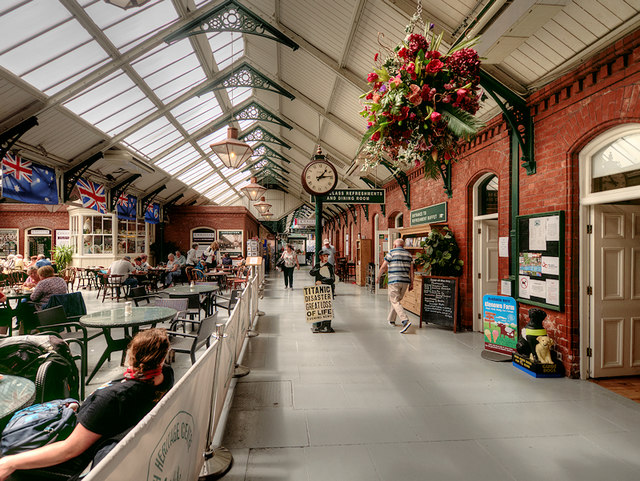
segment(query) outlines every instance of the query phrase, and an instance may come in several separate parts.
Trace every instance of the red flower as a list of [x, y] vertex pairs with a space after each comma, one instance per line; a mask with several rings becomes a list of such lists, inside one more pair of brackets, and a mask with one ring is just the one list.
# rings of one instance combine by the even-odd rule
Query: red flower
[[433, 59], [426, 65], [425, 70], [427, 74], [436, 74], [441, 71], [445, 64], [438, 59]]
[[391, 77], [389, 81], [390, 85], [392, 82], [397, 87], [402, 84], [401, 74], [400, 73], [394, 77]]
[[433, 111], [430, 117], [432, 122], [436, 123], [440, 121], [441, 119], [441, 114], [437, 112]]
[[373, 92], [369, 91], [365, 98], [365, 99], [370, 100], [373, 98]]
[[403, 47], [397, 52], [398, 56], [402, 58], [406, 58], [408, 55], [408, 50], [404, 47]]
[[461, 88], [457, 90], [457, 98], [456, 102], [460, 102], [463, 100], [467, 93], [467, 90], [463, 88]]
[[380, 138], [380, 133], [381, 132], [377, 131], [371, 136], [371, 140], [375, 142], [377, 142]]
[[414, 59], [420, 50], [426, 52], [429, 47], [429, 43], [423, 35], [417, 34], [410, 34], [407, 38], [406, 44], [407, 42], [409, 53]]
[[377, 52], [374, 56], [374, 61], [377, 61], [379, 56], [379, 55]]
[[433, 50], [435, 51], [429, 51], [425, 54], [425, 58], [430, 59], [438, 59], [441, 57], [441, 53], [439, 51]]
[[378, 79], [378, 74], [374, 72], [372, 72], [368, 74], [367, 80], [369, 83], [373, 83], [377, 81]]

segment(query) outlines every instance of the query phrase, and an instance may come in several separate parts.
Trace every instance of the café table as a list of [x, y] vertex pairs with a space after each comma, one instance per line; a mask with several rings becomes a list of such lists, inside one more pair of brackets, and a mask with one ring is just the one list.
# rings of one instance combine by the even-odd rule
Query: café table
[[0, 374], [0, 424], [4, 424], [14, 413], [32, 404], [35, 399], [36, 389], [34, 382], [26, 378], [12, 375]]
[[[99, 328], [103, 330], [107, 345], [96, 366], [90, 375], [87, 379], [86, 384], [88, 384], [105, 361], [110, 357], [111, 353], [118, 351], [123, 351], [122, 362], [128, 345], [131, 338], [128, 334], [128, 329], [131, 328], [133, 336], [138, 331], [140, 326], [149, 325], [153, 326], [158, 323], [174, 319], [178, 312], [174, 309], [165, 307], [147, 306], [142, 306], [138, 307], [132, 307], [132, 313], [129, 315], [125, 315], [125, 307], [100, 311], [88, 314], [80, 318], [79, 322], [86, 327]], [[111, 330], [116, 328], [124, 328], [125, 334], [123, 338], [118, 339], [114, 339], [111, 334]]]
[[[215, 288], [213, 285], [201, 284], [197, 284], [193, 286], [178, 286], [165, 289], [161, 292], [168, 294], [172, 298], [191, 298], [197, 295], [198, 297], [198, 318], [200, 318], [199, 310], [202, 306], [207, 315], [209, 315], [211, 310], [210, 306], [212, 305], [211, 298]], [[199, 298], [200, 294], [206, 297], [204, 305], [200, 304]], [[195, 309], [195, 306], [190, 305], [188, 309]]]
[[[29, 300], [31, 295], [32, 291], [20, 292], [12, 291], [4, 292], [7, 300], [6, 304], [8, 311], [9, 309], [8, 317], [12, 317], [15, 315], [14, 312], [17, 308], [20, 303], [23, 299]], [[11, 336], [12, 334], [12, 330], [13, 322], [9, 322], [8, 335]], [[9, 302], [14, 300], [17, 301], [14, 308], [11, 306], [11, 302]]]
[[214, 281], [218, 283], [219, 287], [219, 291], [222, 292], [224, 287], [226, 286], [226, 280], [228, 273], [221, 271], [208, 271], [204, 273], [206, 279]]

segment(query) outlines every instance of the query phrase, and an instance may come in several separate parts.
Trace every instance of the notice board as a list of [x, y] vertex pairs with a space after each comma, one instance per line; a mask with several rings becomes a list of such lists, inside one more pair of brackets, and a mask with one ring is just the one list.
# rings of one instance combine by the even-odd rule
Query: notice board
[[430, 323], [456, 331], [457, 311], [458, 310], [457, 301], [458, 279], [454, 277], [422, 276], [422, 283], [420, 325], [421, 326], [423, 322]]
[[563, 310], [564, 302], [564, 210], [545, 213], [521, 216], [517, 216], [516, 229], [516, 251], [518, 258], [518, 267], [516, 287], [516, 298], [518, 302], [539, 306], [558, 311]]

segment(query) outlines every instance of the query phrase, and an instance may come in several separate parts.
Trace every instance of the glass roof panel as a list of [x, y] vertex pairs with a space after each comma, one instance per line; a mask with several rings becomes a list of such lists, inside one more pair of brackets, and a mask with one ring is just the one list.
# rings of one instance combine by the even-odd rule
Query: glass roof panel
[[229, 190], [229, 191], [222, 194], [217, 197], [213, 198], [214, 201], [220, 204], [232, 199], [234, 196], [237, 197], [239, 196], [232, 190]]
[[156, 110], [156, 109], [153, 103], [145, 97], [137, 102], [125, 107], [122, 109], [113, 113], [113, 114], [102, 121], [95, 124], [95, 125], [111, 135], [116, 135], [150, 114]]
[[207, 161], [202, 161], [197, 165], [184, 173], [179, 175], [178, 179], [188, 184], [203, 177], [205, 175], [209, 174], [213, 172], [212, 168]]
[[205, 192], [214, 185], [221, 181], [220, 177], [216, 174], [211, 174], [204, 180], [194, 185], [193, 188], [197, 191], [201, 193]]
[[189, 144], [186, 144], [167, 155], [155, 163], [154, 165], [159, 167], [171, 174], [174, 174], [180, 170], [185, 166], [200, 158], [200, 154]]
[[[52, 2], [48, 0], [34, 0], [30, 2], [17, 1], [12, 5], [5, 5], [9, 2], [3, 1], [0, 8], [4, 7], [0, 16], [3, 34], [0, 39], [0, 56], [4, 55], [7, 50], [15, 47], [46, 32], [63, 22], [69, 20], [71, 16], [68, 10], [58, 2]], [[56, 47], [56, 51], [52, 52], [50, 47], [47, 53], [51, 58], [64, 49]], [[38, 63], [27, 58], [22, 60], [33, 65]], [[2, 65], [15, 72], [12, 68], [7, 66], [4, 58], [2, 58]]]
[[246, 172], [242, 172], [240, 169], [240, 171], [228, 178], [228, 180], [231, 184], [235, 186], [237, 184], [244, 181], [247, 177], [250, 177], [250, 173]]
[[[82, 116], [91, 123], [92, 116], [89, 112], [91, 109], [124, 92], [136, 86], [131, 79], [120, 70], [118, 70], [99, 83], [95, 85], [90, 89], [84, 91], [63, 104], [73, 112]], [[83, 116], [88, 113], [88, 117]]]
[[60, 84], [79, 74], [87, 75], [109, 58], [106, 53], [96, 42], [91, 42], [73, 50], [65, 55], [53, 61], [48, 63], [24, 76], [25, 80], [50, 95], [61, 89]]
[[170, 131], [164, 135], [151, 142], [142, 148], [148, 157], [152, 158], [162, 153], [168, 148], [173, 145], [182, 140], [183, 136], [178, 130], [172, 127]]
[[232, 102], [232, 106], [236, 106], [240, 104], [244, 101], [251, 97], [253, 90], [252, 88], [236, 88], [232, 89], [228, 89], [227, 92], [229, 98]]
[[[206, 152], [211, 152], [210, 144], [223, 140], [227, 135], [227, 126], [224, 126], [216, 131], [202, 138], [197, 140], [198, 145]], [[217, 160], [217, 156], [215, 156]]]
[[163, 133], [163, 129], [171, 127], [171, 123], [169, 121], [166, 117], [161, 117], [147, 124], [125, 138], [126, 141], [134, 145], [146, 139], [150, 136], [156, 138]]
[[222, 182], [221, 184], [212, 189], [208, 192], [206, 192], [206, 195], [210, 198], [212, 198], [229, 188], [228, 184], [226, 182]]
[[[125, 10], [100, 2], [94, 4], [92, 9], [87, 8], [96, 23], [108, 37], [115, 46], [121, 50], [125, 47], [130, 48], [141, 42], [177, 19], [177, 15], [172, 2], [162, 1], [157, 1], [140, 8]], [[114, 10], [108, 14], [109, 23], [100, 15], [106, 12], [106, 7]]]
[[[0, 56], [0, 62], [3, 67], [22, 77], [26, 74], [87, 42], [91, 41], [91, 35], [75, 21], [68, 21], [55, 28], [45, 32], [16, 47], [9, 50]], [[30, 82], [38, 88], [47, 88], [50, 84], [50, 80], [39, 75], [32, 75]], [[29, 28], [22, 22], [23, 28]], [[101, 53], [100, 58], [105, 56]], [[2, 37], [5, 38], [4, 31]]]
[[132, 82], [129, 88], [120, 92], [88, 111], [82, 114], [82, 117], [96, 125], [102, 121], [112, 116], [119, 116], [118, 112], [146, 98], [145, 97], [142, 91], [140, 91]]
[[244, 42], [242, 36], [236, 33], [226, 32], [219, 32], [208, 37], [210, 46], [219, 69], [222, 70], [236, 61], [244, 55]]

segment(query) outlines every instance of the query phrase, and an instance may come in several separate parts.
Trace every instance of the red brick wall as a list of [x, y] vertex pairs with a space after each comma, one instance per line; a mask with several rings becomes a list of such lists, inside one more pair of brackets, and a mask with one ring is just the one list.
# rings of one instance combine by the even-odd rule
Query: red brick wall
[[[69, 217], [65, 206], [49, 206], [25, 204], [16, 204], [4, 203], [0, 205], [0, 228], [19, 228], [19, 234], [18, 251], [26, 257], [26, 231], [33, 228], [44, 228], [52, 230], [52, 247], [55, 243], [55, 230], [61, 229], [64, 230], [69, 229]], [[55, 212], [49, 211], [55, 209]]]
[[[565, 210], [565, 300], [563, 312], [547, 310], [545, 326], [557, 343], [557, 350], [569, 376], [575, 377], [579, 375], [579, 248], [578, 219], [579, 196], [578, 175], [578, 156], [581, 149], [596, 136], [618, 124], [640, 121], [640, 31], [636, 31], [586, 62], [578, 68], [533, 94], [527, 99], [534, 122], [536, 174], [528, 176], [522, 167], [519, 173], [519, 214], [523, 215], [558, 210]], [[501, 115], [491, 121], [477, 139], [463, 148], [461, 157], [452, 170], [453, 198], [447, 199], [440, 180], [425, 179], [421, 167], [407, 173], [411, 183], [411, 209], [448, 201], [448, 224], [456, 236], [465, 264], [464, 272], [460, 280], [460, 298], [462, 324], [465, 329], [472, 329], [472, 232], [473, 220], [472, 203], [473, 185], [485, 172], [492, 172], [499, 177], [499, 236], [508, 237], [510, 228], [510, 190], [509, 135]], [[395, 181], [385, 186], [387, 196], [386, 217], [380, 216], [379, 229], [387, 229], [396, 214], [403, 213], [407, 227], [409, 212], [399, 187]], [[357, 233], [373, 237], [372, 218], [381, 209], [377, 206], [370, 206], [368, 223], [359, 209]], [[509, 276], [509, 258], [499, 258], [499, 278]], [[519, 304], [520, 325], [526, 324], [530, 304]], [[333, 227], [334, 240], [342, 238]], [[340, 222], [344, 226], [344, 214]]]
[[215, 229], [236, 229], [244, 231], [243, 256], [246, 252], [246, 240], [258, 235], [259, 223], [245, 207], [239, 206], [222, 207], [218, 206], [175, 206], [170, 209], [168, 222], [165, 229], [165, 240], [176, 242], [185, 253], [190, 247], [190, 234], [192, 229], [198, 227], [209, 227]]

